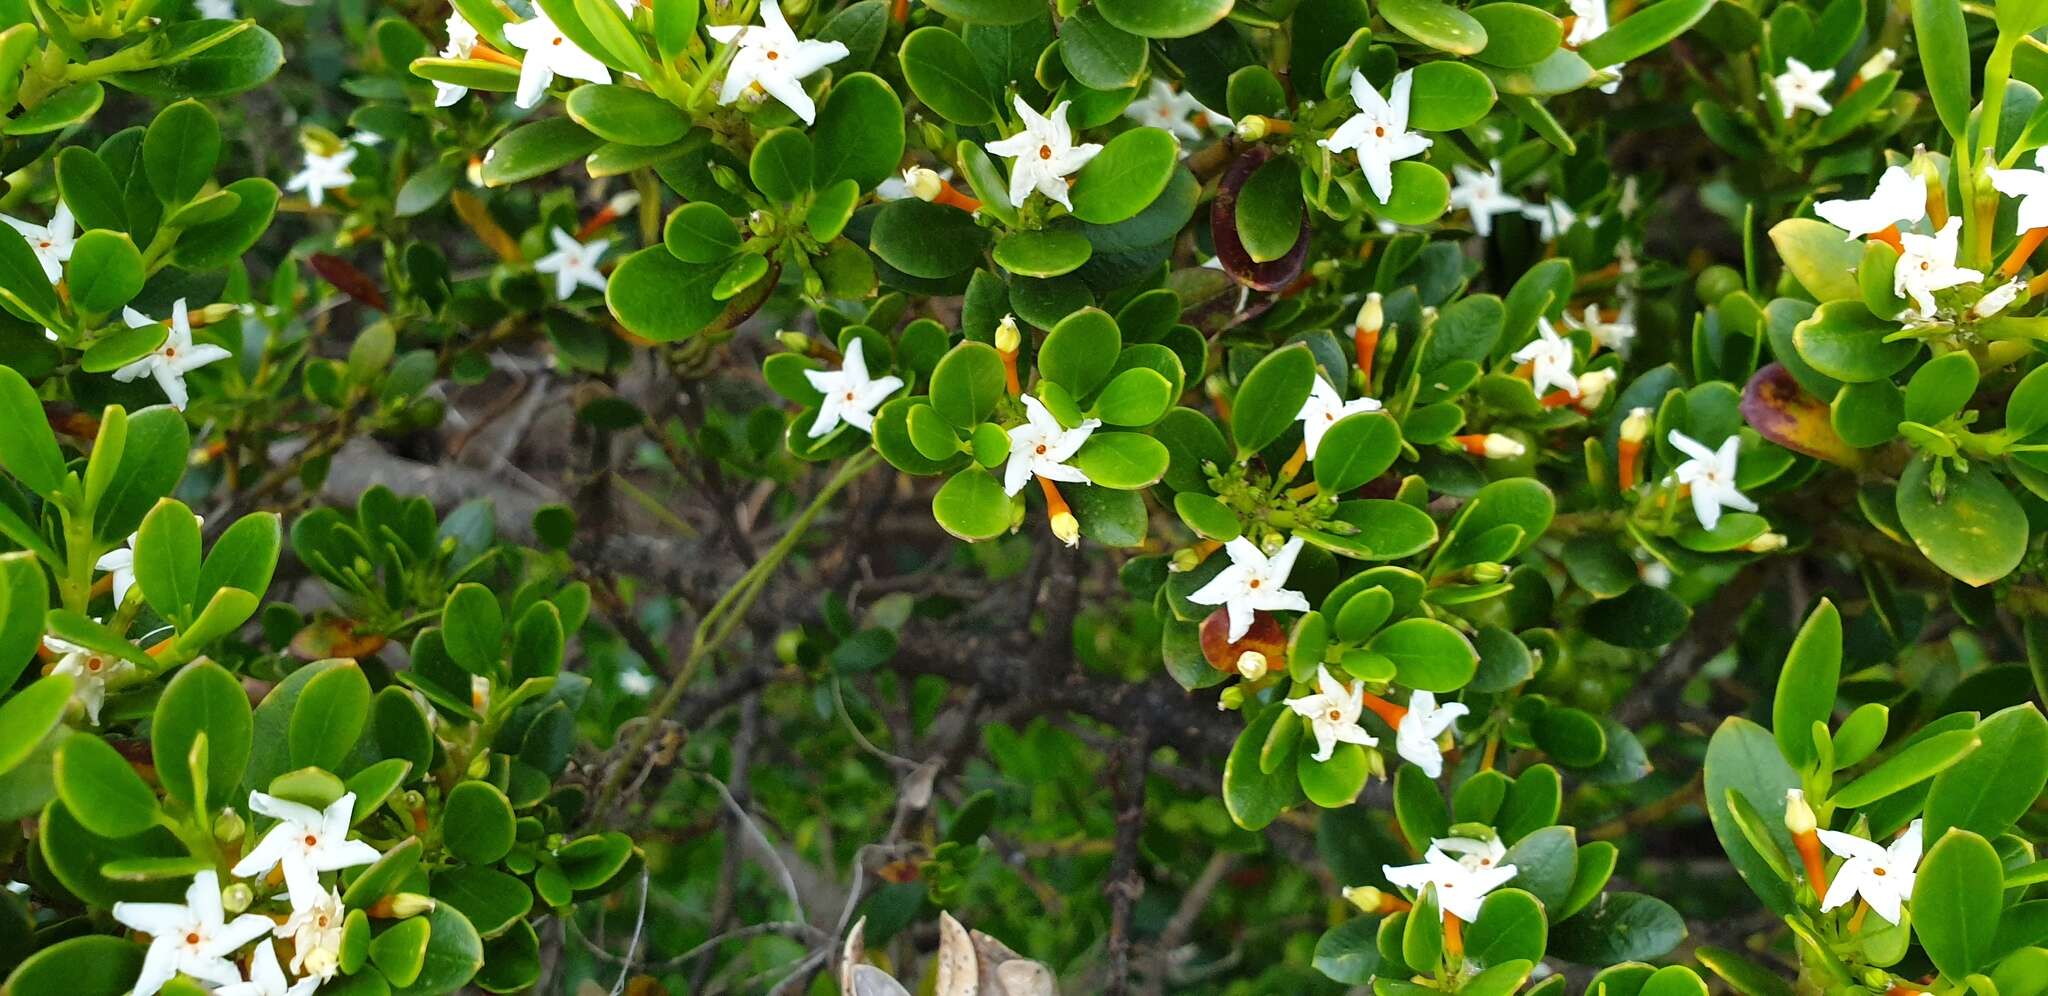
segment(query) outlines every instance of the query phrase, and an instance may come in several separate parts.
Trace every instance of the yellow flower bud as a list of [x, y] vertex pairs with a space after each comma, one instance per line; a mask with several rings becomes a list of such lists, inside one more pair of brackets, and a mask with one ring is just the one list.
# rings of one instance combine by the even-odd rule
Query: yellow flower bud
[[1788, 789], [1786, 796], [1785, 825], [1788, 831], [1795, 835], [1805, 834], [1816, 829], [1817, 820], [1801, 789]]
[[1619, 377], [1615, 370], [1608, 368], [1588, 372], [1578, 376], [1576, 386], [1579, 397], [1577, 402], [1580, 407], [1589, 411], [1598, 407], [1604, 399], [1606, 393]]
[[1006, 314], [1000, 322], [995, 333], [995, 345], [999, 352], [1008, 353], [1015, 353], [1021, 348], [1021, 334], [1014, 315]]
[[393, 918], [404, 918], [433, 911], [437, 906], [437, 901], [428, 896], [407, 892], [400, 892], [392, 897], [390, 907]]
[[1510, 437], [1496, 433], [1489, 433], [1484, 440], [1484, 455], [1489, 459], [1512, 459], [1522, 457], [1526, 452], [1526, 447], [1520, 442]]
[[1752, 540], [1743, 547], [1746, 552], [1757, 553], [1768, 553], [1783, 549], [1787, 546], [1788, 540], [1784, 534], [1773, 532], [1767, 532]]
[[1342, 896], [1363, 912], [1375, 914], [1380, 913], [1384, 895], [1381, 890], [1370, 886], [1352, 886], [1343, 889]]
[[1355, 323], [1358, 330], [1368, 333], [1380, 332], [1384, 326], [1384, 310], [1382, 296], [1379, 292], [1369, 292], [1360, 307]]
[[1077, 518], [1069, 511], [1061, 511], [1050, 516], [1050, 527], [1055, 536], [1068, 547], [1074, 547], [1078, 545], [1080, 530]]
[[1254, 650], [1247, 650], [1240, 654], [1236, 663], [1237, 671], [1247, 681], [1257, 681], [1266, 676], [1269, 670], [1268, 658], [1264, 653]]
[[1652, 414], [1648, 407], [1639, 407], [1632, 410], [1624, 420], [1620, 430], [1620, 437], [1622, 441], [1630, 443], [1640, 443], [1646, 439], [1652, 424]]
[[223, 889], [221, 895], [222, 908], [229, 914], [238, 914], [248, 909], [255, 897], [252, 888], [245, 883], [236, 882]]
[[933, 170], [920, 166], [914, 166], [904, 171], [903, 177], [906, 186], [914, 197], [929, 203], [938, 197], [944, 185], [941, 177]]
[[1241, 139], [1248, 142], [1261, 141], [1268, 133], [1266, 118], [1260, 115], [1247, 115], [1236, 123], [1237, 136]]

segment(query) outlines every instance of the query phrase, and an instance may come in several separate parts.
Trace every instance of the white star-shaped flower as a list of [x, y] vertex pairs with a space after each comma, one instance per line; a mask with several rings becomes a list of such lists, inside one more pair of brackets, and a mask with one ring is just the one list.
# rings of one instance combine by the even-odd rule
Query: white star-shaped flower
[[1582, 316], [1575, 316], [1568, 311], [1563, 316], [1567, 329], [1587, 331], [1601, 346], [1623, 353], [1636, 336], [1636, 329], [1630, 309], [1625, 305], [1613, 321], [1604, 320], [1597, 304], [1589, 304], [1583, 311]]
[[1575, 352], [1571, 341], [1559, 336], [1547, 318], [1539, 317], [1537, 321], [1538, 336], [1511, 356], [1515, 362], [1532, 364], [1532, 386], [1539, 396], [1551, 389], [1562, 390], [1575, 399], [1579, 392], [1576, 375], [1574, 371]]
[[63, 278], [63, 265], [71, 256], [75, 245], [76, 222], [68, 206], [60, 202], [47, 226], [37, 225], [0, 214], [0, 220], [20, 233], [34, 253], [46, 276], [54, 284]]
[[1229, 541], [1224, 548], [1232, 563], [1188, 598], [1196, 604], [1225, 607], [1229, 622], [1228, 639], [1234, 644], [1250, 630], [1256, 611], [1309, 611], [1311, 607], [1303, 594], [1284, 587], [1304, 543], [1300, 537], [1292, 537], [1270, 559], [1249, 539], [1239, 537]]
[[[114, 371], [111, 376], [118, 382], [128, 383], [146, 375], [153, 377], [173, 407], [182, 411], [190, 401], [184, 378], [187, 373], [231, 356], [228, 350], [216, 344], [194, 344], [186, 300], [181, 298], [175, 302], [165, 341], [149, 354]], [[123, 308], [124, 321], [131, 328], [142, 328], [159, 322], [131, 308]]]
[[1070, 101], [1061, 101], [1042, 117], [1019, 97], [1013, 97], [1013, 105], [1024, 125], [1024, 131], [984, 146], [989, 153], [1014, 160], [1009, 189], [1009, 198], [1013, 207], [1022, 207], [1032, 191], [1036, 190], [1071, 210], [1067, 177], [1079, 170], [1102, 150], [1102, 145], [1094, 143], [1073, 144], [1071, 129], [1066, 120]]
[[[2017, 228], [2022, 232], [2035, 228], [2048, 227], [2048, 148], [2035, 153], [2036, 170], [1987, 168], [1992, 184], [2001, 194], [2021, 199], [2017, 211]], [[1925, 187], [1914, 179], [1913, 184], [1920, 189], [1924, 212]], [[1892, 170], [1905, 171], [1896, 165]]]
[[1466, 210], [1470, 216], [1474, 232], [1482, 237], [1491, 235], [1493, 217], [1498, 215], [1519, 213], [1527, 206], [1521, 199], [1505, 192], [1500, 177], [1500, 162], [1494, 159], [1487, 170], [1477, 170], [1459, 163], [1452, 166], [1456, 182], [1450, 193], [1449, 203], [1452, 208]]
[[130, 996], [152, 996], [179, 973], [219, 986], [242, 983], [242, 975], [232, 959], [233, 951], [272, 930], [272, 921], [258, 914], [245, 913], [226, 923], [217, 874], [211, 869], [197, 873], [185, 894], [185, 904], [116, 902], [111, 913], [118, 922], [151, 938], [143, 965]]
[[739, 50], [728, 67], [718, 103], [730, 106], [752, 87], [782, 102], [808, 125], [815, 121], [815, 104], [802, 85], [802, 79], [846, 57], [850, 50], [841, 42], [798, 39], [783, 15], [776, 0], [763, 0], [760, 11], [763, 24], [756, 26], [729, 25], [708, 27], [707, 32], [720, 43], [738, 44]]
[[1772, 84], [1778, 97], [1783, 118], [1790, 120], [1799, 108], [1809, 110], [1823, 117], [1831, 112], [1832, 106], [1821, 93], [1832, 81], [1835, 74], [1833, 70], [1814, 70], [1797, 58], [1787, 57], [1785, 71], [1773, 77]]
[[1730, 435], [1717, 450], [1711, 449], [1681, 432], [1672, 429], [1668, 437], [1671, 444], [1690, 458], [1673, 470], [1674, 477], [1679, 483], [1690, 486], [1690, 495], [1697, 519], [1702, 528], [1711, 530], [1715, 528], [1725, 507], [1753, 513], [1759, 507], [1738, 490], [1736, 485], [1740, 439], [1738, 435]]
[[843, 422], [867, 433], [872, 433], [874, 409], [904, 385], [904, 380], [893, 375], [871, 379], [864, 357], [864, 342], [856, 336], [847, 346], [839, 371], [805, 371], [806, 379], [824, 396], [817, 416], [807, 434], [811, 439], [827, 435]]
[[1933, 295], [1937, 291], [1982, 281], [1985, 275], [1977, 270], [1956, 266], [1961, 220], [1960, 216], [1951, 216], [1946, 224], [1933, 237], [1904, 232], [1901, 236], [1902, 252], [1894, 268], [1894, 294], [1910, 298], [1921, 315], [1934, 316], [1938, 310]]
[[1580, 47], [1605, 33], [1611, 25], [1606, 0], [1569, 0], [1569, 8], [1573, 16], [1573, 24], [1565, 39], [1566, 44], [1574, 48]]
[[506, 42], [523, 50], [520, 77], [514, 103], [521, 108], [531, 108], [539, 103], [556, 76], [598, 83], [611, 83], [611, 73], [605, 65], [566, 37], [545, 13], [536, 8], [532, 18], [504, 27]]
[[[1517, 867], [1498, 863], [1505, 853], [1496, 841], [1487, 842], [1468, 838], [1444, 838], [1433, 841], [1422, 863], [1408, 866], [1383, 866], [1383, 872], [1390, 882], [1418, 892], [1428, 886], [1435, 886], [1439, 907], [1446, 914], [1468, 923], [1477, 919], [1481, 904], [1487, 895], [1515, 877]], [[1451, 853], [1461, 853], [1463, 858], [1453, 857]]]
[[1331, 758], [1338, 743], [1351, 743], [1370, 747], [1379, 742], [1358, 724], [1363, 708], [1363, 683], [1354, 681], [1348, 688], [1333, 677], [1325, 666], [1318, 665], [1317, 693], [1286, 700], [1288, 707], [1310, 722], [1318, 748], [1311, 756], [1312, 761], [1323, 762]]
[[1205, 130], [1194, 122], [1197, 115], [1207, 116], [1209, 112], [1195, 97], [1163, 80], [1155, 77], [1150, 83], [1146, 96], [1134, 100], [1126, 107], [1123, 115], [1144, 125], [1165, 130], [1187, 141], [1197, 141], [1205, 137]]
[[323, 811], [258, 792], [250, 793], [250, 807], [254, 812], [280, 820], [257, 845], [230, 870], [241, 878], [259, 875], [281, 866], [293, 907], [298, 910], [320, 904], [328, 893], [319, 880], [319, 874], [376, 862], [382, 855], [366, 842], [348, 839], [356, 797], [354, 793], [346, 793]]
[[285, 189], [290, 192], [303, 192], [309, 204], [317, 207], [323, 204], [327, 190], [347, 187], [354, 182], [350, 167], [357, 154], [356, 148], [345, 146], [331, 155], [308, 151], [301, 169], [287, 180]]
[[1419, 155], [1433, 144], [1431, 139], [1408, 131], [1412, 70], [1402, 72], [1393, 78], [1388, 97], [1384, 97], [1355, 69], [1350, 77], [1350, 95], [1358, 111], [1344, 122], [1327, 138], [1316, 143], [1334, 153], [1354, 151], [1375, 197], [1382, 204], [1387, 204], [1391, 191], [1391, 167], [1393, 162]]
[[330, 979], [339, 971], [339, 959], [346, 913], [339, 891], [330, 889], [310, 897], [293, 897], [294, 908], [289, 917], [273, 931], [276, 937], [293, 939], [293, 955], [290, 967], [293, 972], [313, 976], [323, 980]]
[[[440, 53], [441, 57], [449, 59], [470, 59], [480, 39], [477, 30], [458, 12], [451, 12], [446, 22], [448, 41]], [[468, 92], [468, 87], [435, 80], [436, 97], [435, 107], [447, 107], [459, 102]]]
[[72, 704], [86, 715], [91, 724], [97, 726], [109, 683], [124, 680], [138, 670], [131, 662], [51, 636], [45, 636], [43, 644], [50, 652], [61, 655], [50, 673], [65, 675], [73, 680]]
[[1099, 419], [1087, 418], [1075, 429], [1065, 429], [1036, 397], [1027, 394], [1021, 397], [1028, 421], [1009, 430], [1010, 450], [1005, 470], [1005, 491], [1014, 496], [1035, 476], [1055, 481], [1093, 484], [1084, 472], [1066, 463], [1101, 424]]
[[1889, 923], [1900, 923], [1901, 905], [1912, 893], [1918, 863], [1922, 855], [1922, 821], [1915, 818], [1901, 836], [1888, 848], [1856, 836], [1824, 829], [1817, 832], [1822, 842], [1833, 853], [1847, 859], [1836, 872], [1822, 903], [1822, 911], [1827, 912], [1844, 905], [1860, 895], [1875, 913]]
[[1422, 770], [1433, 780], [1442, 774], [1443, 758], [1439, 738], [1452, 727], [1457, 719], [1469, 713], [1469, 708], [1462, 703], [1455, 702], [1439, 706], [1434, 695], [1426, 690], [1416, 690], [1411, 693], [1409, 704], [1396, 729], [1396, 750], [1399, 755]]
[[278, 961], [273, 941], [266, 939], [255, 948], [249, 959], [249, 981], [224, 985], [214, 991], [215, 996], [311, 996], [325, 980], [317, 976], [308, 976], [294, 982], [289, 980]]
[[1325, 433], [1340, 420], [1355, 413], [1380, 411], [1383, 405], [1377, 400], [1367, 396], [1345, 401], [1328, 381], [1319, 374], [1315, 378], [1311, 394], [1298, 414], [1297, 419], [1303, 423], [1305, 445], [1307, 456], [1313, 460]]
[[[1561, 235], [1568, 232], [1579, 221], [1579, 217], [1571, 205], [1553, 194], [1547, 196], [1545, 202], [1538, 204], [1526, 204], [1522, 210], [1522, 216], [1538, 225], [1538, 237], [1540, 242], [1553, 242]], [[1586, 223], [1588, 228], [1598, 228], [1601, 219], [1597, 216], [1587, 219]]]
[[535, 261], [534, 268], [538, 273], [551, 274], [555, 277], [555, 289], [558, 300], [565, 300], [574, 295], [579, 286], [585, 286], [601, 292], [606, 288], [606, 278], [598, 268], [598, 262], [608, 247], [611, 240], [599, 239], [586, 243], [578, 242], [569, 232], [557, 227], [549, 232], [555, 250]]
[[[135, 582], [134, 555], [135, 534], [131, 534], [124, 546], [108, 551], [95, 562], [95, 570], [110, 572], [113, 603], [118, 608], [126, 599]], [[194, 516], [199, 523], [203, 526], [204, 516]]]
[[[1903, 167], [1894, 164], [1882, 174], [1870, 197], [1862, 199], [1833, 199], [1816, 203], [1814, 210], [1821, 219], [1847, 232], [1850, 241], [1888, 229], [1898, 224], [1918, 222], [1927, 216], [1927, 186]], [[1994, 186], [1998, 185], [1999, 177], [2010, 172], [2042, 176], [2032, 171], [1997, 171], [1992, 171]], [[2044, 216], [2044, 224], [2048, 224], [2048, 198], [2038, 205]]]

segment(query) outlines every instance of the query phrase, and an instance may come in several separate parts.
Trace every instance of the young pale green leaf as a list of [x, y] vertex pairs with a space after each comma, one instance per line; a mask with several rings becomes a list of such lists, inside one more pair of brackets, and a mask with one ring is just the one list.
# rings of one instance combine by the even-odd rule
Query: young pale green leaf
[[1843, 638], [1840, 614], [1831, 601], [1823, 599], [1794, 639], [1779, 677], [1772, 712], [1773, 733], [1787, 761], [1800, 769], [1815, 762], [1815, 747], [1809, 734], [1813, 722], [1826, 722], [1832, 715], [1840, 674]]
[[1461, 9], [1436, 0], [1382, 0], [1377, 6], [1378, 13], [1399, 32], [1429, 47], [1459, 55], [1474, 55], [1487, 48], [1488, 36], [1485, 27]]
[[1831, 805], [1858, 808], [1900, 792], [1945, 770], [1978, 748], [1981, 743], [1974, 728], [1944, 732], [1913, 743], [1839, 789], [1827, 800]]
[[1973, 60], [1970, 55], [1968, 33], [1961, 5], [1945, 0], [1912, 0], [1910, 8], [1919, 61], [1926, 77], [1928, 92], [1940, 121], [1953, 137], [1965, 134], [1971, 106]]
[[1665, 0], [1644, 6], [1580, 48], [1580, 55], [1592, 66], [1607, 66], [1628, 62], [1663, 47], [1698, 22], [1714, 4], [1714, 0]]
[[197, 518], [184, 504], [173, 499], [164, 499], [144, 518], [135, 540], [134, 568], [137, 586], [150, 606], [165, 618], [181, 623], [189, 622], [195, 611], [201, 561], [201, 535]]

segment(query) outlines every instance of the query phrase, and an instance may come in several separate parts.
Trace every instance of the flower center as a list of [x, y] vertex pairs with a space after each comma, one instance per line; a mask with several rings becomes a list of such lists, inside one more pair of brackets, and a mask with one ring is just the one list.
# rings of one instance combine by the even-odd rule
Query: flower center
[[1258, 589], [1262, 583], [1261, 579], [1250, 579], [1247, 586], [1252, 589]]
[[550, 41], [550, 45], [555, 46], [561, 46], [564, 42], [564, 37], [558, 35]]
[[1873, 869], [1873, 876], [1882, 877], [1887, 874], [1886, 869], [1882, 867], [1877, 867]]
[[845, 400], [850, 402], [855, 400], [856, 396], [854, 391], [847, 391], [844, 395]]
[[1331, 722], [1340, 721], [1342, 717], [1342, 714], [1340, 710], [1333, 709], [1328, 712], [1328, 717]]
[[303, 837], [303, 844], [309, 848], [317, 847], [319, 842], [317, 836], [313, 834], [308, 834]]
[[162, 351], [162, 355], [167, 358], [174, 358], [177, 352], [176, 347], [167, 347]]
[[779, 53], [775, 50], [771, 49], [766, 52], [766, 58], [771, 61], [778, 60], [779, 58]]
[[104, 666], [102, 658], [96, 656], [88, 658], [86, 662], [86, 670], [93, 672], [99, 672]]
[[1048, 445], [1041, 443], [1035, 446], [1035, 453], [1038, 455], [1045, 455], [1048, 451]]
[[1041, 145], [1039, 153], [1042, 160], [1048, 160], [1052, 158], [1053, 152], [1049, 145]]
[[1384, 125], [1376, 126], [1374, 130], [1375, 137], [1380, 138], [1385, 138], [1387, 131]]
[[188, 932], [185, 937], [186, 944], [192, 946], [197, 946], [202, 942], [203, 938], [196, 932]]

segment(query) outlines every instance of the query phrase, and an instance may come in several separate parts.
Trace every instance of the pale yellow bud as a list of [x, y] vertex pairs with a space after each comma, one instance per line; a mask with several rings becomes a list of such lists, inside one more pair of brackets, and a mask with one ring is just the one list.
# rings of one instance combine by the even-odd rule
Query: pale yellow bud
[[1259, 142], [1268, 135], [1267, 119], [1260, 115], [1247, 115], [1236, 123], [1237, 136], [1241, 139], [1248, 142]]
[[626, 190], [614, 195], [606, 202], [606, 210], [615, 216], [623, 215], [636, 209], [640, 203], [642, 197], [637, 190]]
[[1784, 534], [1773, 532], [1767, 532], [1752, 540], [1743, 547], [1745, 551], [1753, 553], [1768, 553], [1783, 549], [1787, 546], [1788, 540]]
[[904, 171], [903, 178], [906, 186], [912, 195], [921, 200], [931, 202], [938, 197], [944, 185], [942, 178], [933, 170], [920, 166], [914, 166]]
[[1358, 330], [1367, 333], [1380, 332], [1384, 326], [1384, 309], [1381, 293], [1372, 292], [1367, 295], [1358, 312], [1355, 324]]
[[323, 946], [314, 948], [305, 952], [301, 963], [307, 976], [312, 977], [328, 977], [338, 970], [338, 952]]
[[214, 821], [213, 832], [216, 840], [222, 843], [233, 843], [242, 839], [246, 831], [246, 820], [232, 807], [224, 808]]
[[1814, 831], [1818, 822], [1801, 789], [1788, 789], [1786, 795], [1785, 827], [1795, 836]]
[[255, 897], [252, 888], [245, 883], [236, 882], [223, 889], [221, 895], [222, 908], [229, 914], [238, 914], [248, 909]]
[[804, 332], [793, 330], [781, 330], [776, 333], [776, 338], [786, 349], [801, 354], [808, 353], [810, 348], [810, 339]]
[[391, 897], [390, 908], [393, 918], [404, 918], [430, 912], [437, 908], [437, 900], [425, 895], [407, 892], [400, 892]]
[[1489, 433], [1483, 441], [1484, 455], [1489, 459], [1501, 460], [1518, 458], [1526, 454], [1526, 447], [1520, 442], [1510, 437], [1496, 433]]
[[1647, 438], [1652, 424], [1652, 417], [1650, 409], [1646, 407], [1639, 407], [1632, 410], [1624, 420], [1620, 430], [1620, 437], [1622, 441], [1630, 443], [1640, 443]]
[[1619, 378], [1615, 370], [1610, 368], [1591, 371], [1578, 376], [1576, 384], [1579, 406], [1589, 410], [1599, 407], [1606, 393]]
[[1241, 653], [1236, 663], [1237, 670], [1245, 681], [1257, 681], [1266, 676], [1269, 670], [1268, 658], [1261, 651], [1249, 650]]
[[1897, 54], [1894, 49], [1888, 47], [1882, 49], [1863, 63], [1856, 72], [1856, 78], [1866, 80], [1881, 74], [1889, 70], [1895, 61]]
[[1343, 889], [1342, 896], [1360, 910], [1367, 913], [1379, 913], [1384, 899], [1384, 893], [1375, 887], [1367, 886], [1352, 886]]
[[1013, 315], [1006, 314], [999, 323], [995, 333], [995, 345], [1000, 353], [1015, 353], [1021, 348], [1021, 333]]
[[1220, 695], [1218, 703], [1218, 710], [1235, 710], [1241, 707], [1245, 699], [1245, 694], [1241, 686], [1234, 685], [1224, 689]]
[[1080, 529], [1077, 518], [1069, 511], [1061, 511], [1050, 516], [1050, 527], [1055, 536], [1068, 547], [1077, 547], [1080, 536]]

